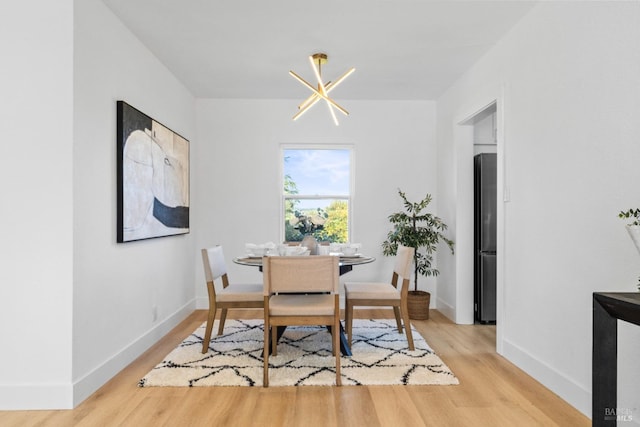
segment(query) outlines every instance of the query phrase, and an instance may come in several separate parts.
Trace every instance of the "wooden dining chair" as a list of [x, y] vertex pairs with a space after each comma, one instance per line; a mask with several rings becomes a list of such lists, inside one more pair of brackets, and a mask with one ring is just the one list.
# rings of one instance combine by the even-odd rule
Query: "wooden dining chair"
[[[246, 285], [230, 284], [227, 272], [223, 251], [221, 246], [216, 246], [209, 248], [201, 249], [209, 300], [209, 309], [205, 336], [203, 342], [202, 353], [207, 353], [217, 309], [221, 310], [218, 332], [218, 335], [222, 335], [227, 314], [228, 308], [263, 308], [263, 288], [262, 284], [250, 284]], [[215, 283], [219, 278], [222, 282], [217, 291]]]
[[[346, 282], [344, 286], [345, 290], [345, 326], [349, 348], [352, 344], [352, 334], [353, 312], [354, 306], [389, 306], [393, 307], [399, 333], [402, 333], [402, 319], [404, 323], [409, 349], [414, 351], [414, 345], [408, 313], [407, 300], [411, 268], [415, 252], [415, 248], [399, 245], [398, 248], [393, 271], [390, 283], [366, 282]], [[400, 277], [402, 281], [399, 286]]]
[[272, 355], [277, 355], [277, 328], [292, 325], [324, 325], [331, 327], [332, 343], [332, 351], [335, 356], [336, 384], [341, 386], [339, 336], [340, 331], [339, 282], [339, 258], [332, 256], [317, 256], [299, 257], [276, 256], [263, 258], [264, 306], [264, 358], [263, 387], [269, 387], [269, 360], [270, 338]]

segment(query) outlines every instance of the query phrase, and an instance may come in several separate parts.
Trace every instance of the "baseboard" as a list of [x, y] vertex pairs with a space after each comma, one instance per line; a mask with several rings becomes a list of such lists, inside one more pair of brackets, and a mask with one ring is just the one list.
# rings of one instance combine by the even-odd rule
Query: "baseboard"
[[73, 409], [73, 390], [72, 386], [69, 382], [68, 384], [53, 384], [39, 385], [35, 384], [25, 385], [0, 385], [0, 410], [48, 410], [69, 409]]
[[526, 351], [517, 345], [507, 340], [503, 340], [503, 356], [508, 360], [556, 394], [571, 405], [591, 419], [591, 392], [585, 387], [579, 384], [565, 375], [532, 356]]
[[[195, 310], [196, 301], [192, 300], [162, 321], [153, 326], [150, 330], [145, 333], [115, 355], [74, 383], [73, 388], [73, 407], [78, 405], [92, 394], [157, 342]], [[28, 409], [45, 409], [32, 407]]]
[[436, 309], [442, 314], [455, 323], [456, 315], [456, 311], [454, 307], [446, 303], [442, 300], [436, 297], [436, 304], [431, 306], [432, 309]]

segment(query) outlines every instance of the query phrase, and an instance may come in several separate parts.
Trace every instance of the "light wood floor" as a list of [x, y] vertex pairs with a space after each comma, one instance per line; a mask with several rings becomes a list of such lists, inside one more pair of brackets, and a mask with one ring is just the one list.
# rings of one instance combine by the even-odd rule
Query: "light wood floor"
[[[495, 327], [482, 325], [456, 325], [433, 309], [430, 320], [411, 322], [460, 380], [459, 386], [354, 386], [332, 387], [271, 387], [137, 388], [137, 382], [142, 377], [190, 333], [206, 320], [206, 311], [196, 311], [165, 337], [75, 409], [63, 411], [0, 411], [0, 426], [208, 426], [361, 426], [365, 427], [386, 426], [589, 426], [590, 420], [526, 374], [495, 353]], [[388, 310], [360, 310], [354, 317], [391, 317]], [[235, 312], [242, 317], [260, 317], [260, 312], [254, 311]]]

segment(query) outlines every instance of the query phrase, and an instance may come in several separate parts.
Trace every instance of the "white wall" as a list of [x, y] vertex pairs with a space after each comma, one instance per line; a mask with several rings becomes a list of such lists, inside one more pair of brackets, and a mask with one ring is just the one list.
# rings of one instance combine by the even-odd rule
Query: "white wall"
[[75, 99], [74, 191], [74, 291], [73, 372], [75, 391], [74, 401], [78, 403], [153, 344], [194, 309], [193, 265], [195, 254], [192, 235], [176, 236], [122, 244], [116, 244], [116, 100], [123, 100], [195, 143], [195, 100], [182, 84], [145, 48], [99, 0], [81, 0], [75, 4]]
[[[89, 395], [161, 337], [194, 307], [192, 236], [176, 237], [123, 245], [115, 244], [116, 147], [115, 142], [115, 101], [123, 98], [188, 138], [194, 136], [194, 100], [187, 90], [121, 25], [99, 0], [15, 3], [0, 6], [3, 64], [1, 112], [6, 160], [2, 172], [3, 261], [0, 270], [0, 335], [4, 343], [0, 377], [0, 409], [71, 408]], [[152, 321], [152, 305], [158, 308], [157, 320]]]
[[[244, 253], [244, 242], [279, 241], [279, 147], [281, 143], [347, 143], [355, 146], [355, 191], [353, 203], [352, 241], [363, 243], [363, 252], [378, 258], [375, 263], [355, 268], [342, 280], [379, 279], [390, 280], [393, 259], [382, 256], [381, 245], [389, 230], [388, 215], [403, 208], [396, 189], [401, 188], [413, 200], [436, 191], [435, 111], [434, 102], [424, 101], [409, 102], [393, 101], [342, 101], [351, 114], [348, 118], [340, 118], [340, 126], [334, 126], [326, 109], [321, 103], [294, 123], [291, 119], [300, 100], [198, 100], [197, 105], [197, 132], [199, 143], [192, 157], [196, 166], [193, 175], [194, 195], [193, 204], [199, 206], [194, 219], [196, 248], [223, 244], [231, 279], [238, 282], [261, 282], [262, 278], [257, 269], [232, 264], [230, 259]], [[196, 289], [199, 307], [206, 307], [206, 290], [201, 262], [196, 263]], [[420, 279], [420, 286], [435, 292], [432, 280]], [[437, 209], [437, 197], [431, 208]]]
[[72, 89], [73, 51], [73, 2], [69, 0], [54, 3], [42, 0], [28, 3], [1, 2], [0, 7], [0, 50], [3, 56], [0, 83], [1, 102], [0, 107], [4, 161], [0, 173], [2, 201], [0, 215], [3, 224], [0, 269], [0, 336], [3, 343], [0, 367], [0, 409], [25, 407], [24, 402], [29, 401], [36, 405], [69, 406], [71, 401], [71, 352], [72, 238], [73, 232], [72, 173], [73, 109]]
[[[503, 155], [500, 178], [510, 193], [510, 201], [500, 206], [504, 225], [503, 270], [503, 304], [499, 307], [498, 346], [508, 358], [584, 413], [591, 416], [591, 371], [592, 291], [635, 291], [640, 262], [617, 212], [638, 205], [640, 116], [640, 2], [541, 2], [507, 36], [438, 100], [439, 206], [451, 222], [462, 219], [456, 202], [468, 200], [469, 178], [469, 148], [461, 145], [459, 119], [492, 100], [498, 99], [498, 120], [504, 124], [499, 131], [499, 155]], [[640, 353], [640, 330], [624, 327], [621, 333], [620, 371], [633, 380], [623, 379], [617, 406], [634, 410], [636, 419], [640, 418], [640, 382], [637, 378], [637, 358]], [[468, 274], [459, 257], [442, 260], [450, 277]], [[444, 298], [455, 298], [455, 294], [439, 294]]]

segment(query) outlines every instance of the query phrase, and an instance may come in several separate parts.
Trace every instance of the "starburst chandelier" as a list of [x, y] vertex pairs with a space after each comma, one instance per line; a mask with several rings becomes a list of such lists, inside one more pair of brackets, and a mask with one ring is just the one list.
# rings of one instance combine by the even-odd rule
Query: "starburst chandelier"
[[290, 74], [305, 86], [311, 90], [312, 94], [298, 106], [298, 112], [293, 116], [293, 120], [296, 120], [320, 100], [324, 100], [328, 108], [335, 125], [339, 125], [334, 109], [336, 109], [345, 115], [349, 115], [348, 111], [339, 105], [327, 95], [334, 89], [352, 73], [355, 71], [355, 67], [350, 69], [334, 82], [329, 81], [324, 83], [322, 77], [322, 65], [326, 64], [328, 58], [325, 53], [317, 53], [310, 56], [309, 60], [317, 81], [317, 89], [312, 85], [306, 81], [293, 71], [289, 71]]

